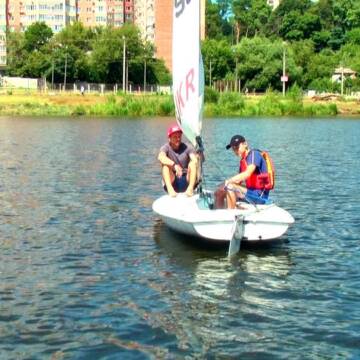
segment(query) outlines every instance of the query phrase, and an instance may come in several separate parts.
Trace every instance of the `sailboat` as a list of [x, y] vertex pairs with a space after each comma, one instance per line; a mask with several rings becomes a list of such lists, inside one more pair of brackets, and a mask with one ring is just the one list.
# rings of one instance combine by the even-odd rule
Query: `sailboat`
[[[188, 197], [184, 194], [179, 194], [175, 197], [164, 195], [154, 201], [152, 208], [154, 212], [158, 214], [168, 227], [180, 233], [200, 238], [207, 241], [224, 242], [229, 244], [229, 256], [239, 251], [241, 241], [264, 241], [277, 239], [284, 235], [294, 220], [290, 213], [274, 204], [257, 205], [243, 202], [238, 209], [213, 209], [213, 192], [201, 189], [195, 196]], [[173, 47], [172, 51], [173, 91], [177, 122], [187, 138], [199, 152], [203, 152], [203, 144], [201, 135], [204, 94], [204, 72], [200, 46], [200, 0], [183, 1], [174, 1], [173, 18]]]

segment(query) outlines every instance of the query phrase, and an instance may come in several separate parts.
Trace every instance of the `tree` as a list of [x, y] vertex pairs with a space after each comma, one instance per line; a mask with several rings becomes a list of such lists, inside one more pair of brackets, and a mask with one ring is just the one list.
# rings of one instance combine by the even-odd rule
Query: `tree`
[[203, 41], [202, 46], [202, 52], [204, 61], [205, 79], [208, 85], [211, 76], [212, 81], [220, 80], [224, 79], [229, 72], [233, 72], [234, 64], [234, 55], [229, 44], [225, 40], [217, 41], [213, 39]]
[[25, 50], [24, 43], [24, 33], [16, 32], [7, 32], [7, 68], [6, 73], [10, 76], [23, 76], [23, 70], [22, 68], [29, 53]]
[[310, 38], [313, 33], [321, 30], [321, 25], [319, 17], [317, 15], [313, 15], [309, 13], [302, 14], [297, 10], [295, 10], [290, 12], [284, 16], [282, 25], [280, 27], [279, 32], [282, 37], [287, 40], [297, 40], [306, 39]]
[[306, 74], [304, 78], [304, 83], [310, 88], [316, 89], [313, 82], [316, 82], [324, 84], [328, 84], [335, 69], [339, 64], [339, 58], [332, 50], [326, 49], [314, 55], [309, 62], [308, 65]]
[[28, 52], [37, 51], [41, 50], [42, 47], [47, 44], [52, 37], [53, 33], [50, 27], [45, 24], [45, 22], [35, 22], [28, 27], [25, 31], [24, 36], [24, 47]]
[[226, 17], [225, 17], [228, 11], [229, 7], [228, 1], [220, 1], [217, 3], [212, 3], [211, 0], [207, 0], [206, 9], [206, 25], [205, 23], [206, 30], [205, 30], [207, 38], [212, 39], [217, 39], [219, 40], [225, 37], [228, 37], [231, 33], [231, 26], [228, 21]]
[[[284, 44], [280, 41], [274, 42], [268, 39], [261, 37], [255, 37], [251, 39], [243, 38], [239, 44], [234, 49], [239, 61], [238, 70], [238, 74], [244, 87], [261, 91], [265, 91], [270, 87], [281, 90], [281, 85], [280, 78], [282, 74], [283, 62], [283, 56]], [[301, 68], [296, 66], [291, 48], [286, 48], [287, 58], [287, 73], [289, 76], [289, 85], [296, 82], [299, 83], [301, 72]]]
[[345, 38], [346, 42], [353, 44], [355, 44], [360, 45], [360, 27], [358, 27], [346, 33]]
[[240, 36], [243, 35], [247, 36], [249, 27], [249, 24], [251, 20], [250, 15], [251, 4], [251, 0], [234, 0], [232, 6], [232, 8], [234, 16], [234, 21], [236, 33], [236, 45], [240, 40]]

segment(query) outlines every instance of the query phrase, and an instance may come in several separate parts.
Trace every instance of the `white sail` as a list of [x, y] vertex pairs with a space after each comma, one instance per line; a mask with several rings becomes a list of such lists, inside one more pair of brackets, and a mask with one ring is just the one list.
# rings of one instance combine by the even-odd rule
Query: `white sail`
[[200, 0], [174, 0], [173, 19], [172, 65], [173, 79], [173, 93], [175, 105], [177, 122], [182, 129], [188, 140], [194, 145], [196, 145], [196, 137], [201, 135], [204, 86], [204, 72], [200, 46]]

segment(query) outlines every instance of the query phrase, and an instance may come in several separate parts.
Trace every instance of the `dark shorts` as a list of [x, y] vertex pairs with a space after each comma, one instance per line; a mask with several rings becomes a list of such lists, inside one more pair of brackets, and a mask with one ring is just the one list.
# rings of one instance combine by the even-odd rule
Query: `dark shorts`
[[[180, 178], [175, 176], [175, 179], [173, 183], [172, 184], [175, 191], [175, 192], [180, 193], [185, 192], [188, 186], [188, 183], [186, 178], [186, 174], [183, 174]], [[167, 193], [167, 189], [165, 185], [164, 184], [164, 189]]]
[[251, 203], [260, 204], [264, 204], [268, 203], [269, 193], [269, 191], [255, 190], [248, 189], [246, 193], [245, 198], [247, 200]]

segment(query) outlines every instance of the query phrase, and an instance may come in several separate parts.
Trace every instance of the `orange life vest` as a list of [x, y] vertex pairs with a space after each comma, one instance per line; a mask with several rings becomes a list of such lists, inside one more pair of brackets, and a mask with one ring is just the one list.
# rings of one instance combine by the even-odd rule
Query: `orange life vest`
[[255, 170], [250, 177], [246, 179], [246, 186], [248, 189], [267, 190], [272, 190], [275, 185], [275, 170], [274, 165], [272, 159], [267, 151], [255, 150], [250, 150], [250, 152], [243, 157], [240, 161], [240, 172], [246, 171], [248, 165], [246, 161], [246, 157], [250, 154], [251, 151], [259, 151], [265, 162], [266, 166], [267, 172], [263, 173], [255, 173]]

